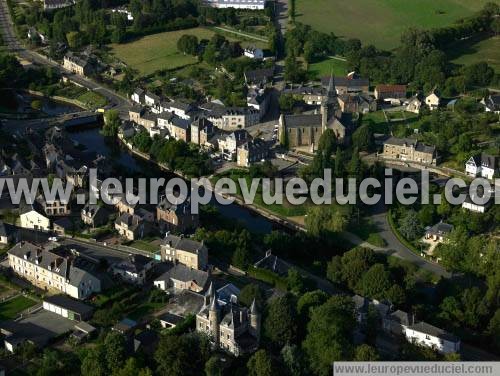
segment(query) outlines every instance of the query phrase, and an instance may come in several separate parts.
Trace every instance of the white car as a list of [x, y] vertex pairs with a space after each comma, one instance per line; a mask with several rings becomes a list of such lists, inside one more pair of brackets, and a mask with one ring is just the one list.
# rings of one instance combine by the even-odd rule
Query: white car
[[53, 237], [49, 237], [48, 240], [53, 242], [57, 242], [58, 240], [59, 239], [55, 236]]

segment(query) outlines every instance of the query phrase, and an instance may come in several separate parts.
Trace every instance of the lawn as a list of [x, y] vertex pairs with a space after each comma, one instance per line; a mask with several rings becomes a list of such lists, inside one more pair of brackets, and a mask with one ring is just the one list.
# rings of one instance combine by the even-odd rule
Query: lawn
[[29, 298], [20, 295], [16, 297], [0, 304], [0, 321], [14, 319], [18, 316], [19, 313], [32, 306], [36, 304], [36, 302]]
[[347, 68], [347, 64], [344, 60], [337, 58], [331, 58], [318, 62], [310, 64], [308, 71], [315, 77], [312, 78], [319, 78], [325, 76], [329, 76], [332, 72], [334, 76], [344, 76], [348, 73]]
[[[187, 34], [197, 36], [199, 40], [204, 39], [210, 39], [216, 32], [205, 28], [197, 28], [159, 33], [143, 37], [137, 40], [123, 44], [111, 44], [112, 53], [119, 59], [124, 62], [130, 67], [138, 70], [141, 75], [148, 75], [160, 70], [169, 70], [183, 67], [198, 63], [196, 56], [185, 55], [177, 51], [177, 42], [182, 35]], [[259, 42], [252, 43], [247, 41], [242, 43], [242, 47], [251, 44], [259, 45]], [[238, 39], [226, 35], [227, 39], [233, 41]]]
[[483, 61], [489, 64], [498, 74], [500, 71], [500, 36], [494, 36], [486, 39], [472, 39], [468, 41], [463, 41], [453, 45], [453, 48], [448, 51], [448, 55], [452, 58], [453, 63], [461, 65], [468, 65]]
[[395, 0], [358, 0], [354, 1], [346, 0], [296, 0], [297, 15], [296, 20], [303, 23], [311, 25], [316, 29], [323, 32], [333, 32], [338, 36], [349, 38], [358, 38], [365, 44], [374, 44], [377, 48], [392, 49], [398, 46], [402, 32], [409, 27], [415, 27], [425, 29], [434, 28], [451, 24], [458, 19], [468, 16], [481, 9], [490, 0], [421, 0], [417, 1]]

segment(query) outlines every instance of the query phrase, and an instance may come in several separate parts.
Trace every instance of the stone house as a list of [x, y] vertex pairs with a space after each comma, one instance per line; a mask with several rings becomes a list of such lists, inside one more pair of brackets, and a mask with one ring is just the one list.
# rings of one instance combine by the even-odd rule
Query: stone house
[[204, 305], [196, 316], [196, 331], [207, 335], [215, 348], [225, 351], [235, 356], [238, 356], [256, 351], [258, 347], [260, 339], [261, 323], [261, 315], [254, 300], [249, 309], [235, 304], [227, 304], [221, 305], [218, 301], [216, 294], [211, 285], [205, 296]]
[[97, 266], [92, 260], [76, 255], [70, 250], [64, 247], [58, 247], [50, 250], [44, 247], [40, 247], [25, 241], [21, 241], [8, 251], [9, 267], [19, 276], [26, 279], [34, 285], [44, 290], [48, 291], [64, 293], [76, 299], [84, 299], [93, 293], [101, 291], [101, 281], [93, 273]]
[[187, 290], [199, 293], [205, 290], [205, 288], [209, 280], [210, 274], [206, 271], [190, 268], [182, 264], [173, 264], [170, 269], [159, 277], [154, 282], [154, 286], [162, 290], [166, 290], [169, 288], [173, 288], [176, 290]]
[[90, 75], [93, 71], [93, 66], [87, 58], [77, 56], [71, 53], [69, 53], [64, 56], [63, 61], [63, 67], [71, 72], [82, 76], [86, 76]]
[[435, 146], [429, 146], [422, 143], [415, 139], [390, 137], [384, 144], [383, 152], [381, 155], [382, 158], [393, 159], [397, 159], [402, 161], [424, 163], [422, 164], [437, 165], [437, 154]]
[[94, 204], [87, 203], [81, 210], [81, 219], [84, 224], [94, 227], [98, 227], [103, 225], [107, 223], [109, 219], [109, 214], [108, 210], [104, 207]]
[[152, 269], [155, 263], [154, 259], [138, 254], [132, 254], [126, 259], [118, 262], [111, 265], [110, 269], [113, 274], [121, 277], [124, 281], [135, 284], [139, 285], [143, 285], [146, 281], [148, 277], [149, 273]]
[[120, 235], [126, 239], [132, 241], [144, 237], [145, 233], [145, 222], [140, 216], [133, 214], [123, 213], [116, 219], [115, 224], [115, 228]]
[[246, 142], [237, 148], [237, 165], [243, 167], [250, 167], [250, 165], [255, 163], [260, 162], [268, 157], [269, 153], [269, 146], [264, 140], [260, 139], [254, 139]]
[[204, 244], [184, 237], [185, 236], [177, 236], [167, 233], [166, 237], [163, 240], [160, 247], [161, 260], [182, 264], [190, 268], [200, 270], [206, 270], [208, 263], [208, 249]]
[[406, 93], [407, 89], [406, 85], [389, 85], [385, 84], [383, 85], [377, 85], [374, 91], [374, 95], [377, 100], [389, 101], [394, 99], [399, 100], [406, 98]]
[[190, 229], [193, 229], [199, 227], [199, 215], [191, 213], [191, 203], [189, 199], [180, 204], [172, 204], [165, 198], [163, 198], [156, 207], [156, 219], [162, 231], [174, 231], [182, 233]]
[[26, 204], [21, 204], [19, 209], [20, 215], [20, 225], [22, 228], [26, 228], [41, 231], [45, 231], [47, 232], [51, 230], [50, 219], [42, 214], [43, 210], [36, 201], [32, 205]]
[[200, 146], [204, 146], [208, 144], [208, 140], [213, 136], [215, 131], [213, 123], [209, 120], [203, 117], [195, 120], [191, 123], [191, 128], [190, 132], [191, 138], [191, 143], [193, 143]]

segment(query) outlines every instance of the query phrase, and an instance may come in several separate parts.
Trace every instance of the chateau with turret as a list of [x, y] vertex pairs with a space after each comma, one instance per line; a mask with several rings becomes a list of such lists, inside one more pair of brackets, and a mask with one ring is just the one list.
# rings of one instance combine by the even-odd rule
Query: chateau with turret
[[214, 347], [219, 348], [232, 354], [238, 356], [245, 353], [249, 353], [257, 350], [260, 338], [261, 322], [261, 315], [254, 300], [250, 308], [242, 307], [232, 302], [227, 302], [219, 300], [212, 285], [211, 284], [204, 297], [205, 298], [204, 305], [196, 317], [196, 330], [208, 335]]

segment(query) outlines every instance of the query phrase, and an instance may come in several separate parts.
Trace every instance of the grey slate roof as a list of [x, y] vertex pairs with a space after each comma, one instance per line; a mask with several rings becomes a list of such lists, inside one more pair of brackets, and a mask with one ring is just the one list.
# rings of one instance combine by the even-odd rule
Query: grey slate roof
[[79, 314], [85, 316], [93, 312], [93, 307], [76, 300], [70, 298], [64, 295], [55, 295], [51, 296], [47, 296], [44, 301], [54, 305], [68, 310]]
[[426, 233], [436, 235], [445, 235], [450, 234], [453, 230], [454, 226], [450, 224], [439, 222], [427, 230]]
[[287, 128], [310, 127], [316, 127], [321, 126], [322, 122], [322, 115], [318, 114], [306, 115], [286, 115], [284, 120]]
[[204, 247], [203, 243], [198, 242], [194, 240], [169, 234], [168, 234], [162, 242], [162, 246], [166, 246], [169, 245], [170, 247], [192, 253], [197, 254], [200, 249]]
[[441, 329], [422, 321], [412, 325], [408, 328], [425, 334], [426, 334], [446, 340], [452, 342], [459, 342], [459, 338], [458, 338], [452, 334], [445, 331]]
[[176, 264], [169, 270], [155, 280], [163, 280], [167, 281], [171, 279], [180, 281], [184, 282], [195, 281], [199, 286], [203, 287], [207, 283], [209, 276], [207, 272], [190, 268], [184, 265], [180, 264]]

